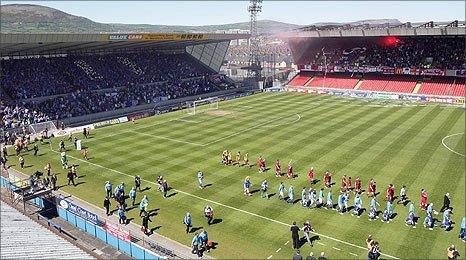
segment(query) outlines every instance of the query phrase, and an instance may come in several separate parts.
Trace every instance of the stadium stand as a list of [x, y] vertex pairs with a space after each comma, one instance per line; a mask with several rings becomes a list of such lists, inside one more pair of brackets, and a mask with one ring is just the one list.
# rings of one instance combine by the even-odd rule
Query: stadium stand
[[[11, 128], [49, 120], [54, 120], [83, 115], [153, 103], [163, 99], [172, 99], [201, 94], [235, 87], [226, 77], [206, 68], [187, 54], [166, 54], [143, 51], [138, 53], [124, 53], [100, 55], [88, 55], [44, 58], [26, 59], [13, 59], [2, 62], [2, 86], [10, 97], [19, 101], [19, 105], [11, 103], [2, 102], [0, 106], [4, 107], [2, 114], [2, 127]], [[43, 96], [47, 98], [39, 100], [34, 99]]]
[[49, 121], [50, 119], [48, 116], [41, 112], [36, 110], [32, 110], [20, 105], [10, 105], [0, 100], [0, 116], [2, 119], [0, 122], [0, 126], [3, 128], [13, 128], [25, 126], [31, 124]]
[[298, 74], [289, 82], [289, 85], [294, 86], [304, 86], [311, 78], [311, 76]]
[[94, 259], [93, 257], [82, 250], [44, 227], [33, 221], [18, 211], [2, 201], [1, 202], [1, 245], [0, 258], [3, 259], [87, 259]]
[[98, 55], [88, 55], [26, 59], [10, 59], [2, 62], [2, 76], [1, 83], [10, 97], [14, 99], [24, 99], [68, 93], [80, 90], [85, 91], [100, 89], [134, 86], [138, 84], [148, 84], [170, 80], [174, 81], [187, 78], [206, 76], [216, 74], [204, 67], [185, 54], [167, 54], [148, 52], [125, 53]]
[[421, 86], [418, 92], [418, 94], [442, 95], [447, 95], [454, 81], [453, 79], [442, 79], [436, 78], [438, 79], [431, 79], [429, 80], [427, 79], [422, 82]]
[[383, 90], [383, 91], [387, 92], [404, 93], [412, 93], [413, 90], [416, 85], [417, 81], [412, 79], [413, 78], [408, 78], [400, 76], [401, 77], [392, 77], [385, 86]]
[[291, 49], [302, 50], [306, 50], [295, 62], [299, 64], [338, 66], [369, 66], [406, 67], [448, 69], [465, 69], [464, 56], [465, 43], [464, 38], [458, 37], [373, 37], [370, 38], [345, 38], [315, 39], [306, 43], [290, 41]]
[[314, 77], [312, 81], [311, 81], [305, 86], [314, 87], [324, 87], [328, 88], [347, 89], [353, 89], [359, 80], [359, 78], [354, 78], [335, 75], [330, 75], [325, 77], [321, 76], [318, 76]]
[[466, 89], [466, 85], [464, 79], [457, 79], [453, 85], [452, 86], [452, 90], [450, 94], [450, 95], [455, 96], [465, 96]]
[[386, 77], [368, 76], [363, 79], [362, 82], [359, 87], [359, 90], [380, 91], [383, 91], [388, 84], [389, 83], [389, 79], [390, 78]]

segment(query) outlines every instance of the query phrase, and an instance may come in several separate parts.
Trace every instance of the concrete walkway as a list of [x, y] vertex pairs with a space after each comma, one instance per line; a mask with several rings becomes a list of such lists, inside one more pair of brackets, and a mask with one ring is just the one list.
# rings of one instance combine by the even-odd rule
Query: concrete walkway
[[[110, 216], [106, 216], [104, 209], [96, 206], [90, 203], [65, 192], [60, 190], [52, 192], [57, 196], [63, 195], [68, 200], [98, 215], [98, 217], [101, 221], [105, 221], [109, 222], [114, 225], [122, 227], [122, 229], [126, 230], [130, 232], [131, 236], [136, 237], [132, 242], [149, 249], [163, 256], [167, 256], [164, 253], [150, 246], [149, 242], [155, 243], [162, 247], [163, 247], [172, 251], [176, 254], [176, 258], [188, 259], [192, 259], [197, 256], [191, 253], [191, 248], [178, 242], [171, 239], [163, 236], [157, 233], [154, 233], [149, 236], [144, 235], [144, 233], [140, 230], [141, 226], [136, 224], [132, 222], [126, 225], [120, 225], [118, 220], [118, 216], [114, 214]], [[213, 258], [205, 254], [201, 259], [213, 259]]]

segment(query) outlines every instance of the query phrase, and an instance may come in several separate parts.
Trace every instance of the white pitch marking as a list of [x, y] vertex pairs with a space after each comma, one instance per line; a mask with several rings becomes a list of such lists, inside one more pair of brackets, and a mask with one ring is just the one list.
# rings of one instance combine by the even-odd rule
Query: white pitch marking
[[284, 118], [286, 116], [283, 116], [271, 121], [262, 123], [245, 129], [229, 135], [225, 136], [213, 141], [209, 142], [203, 145], [206, 146], [216, 143], [225, 139], [227, 139], [236, 136], [245, 132], [251, 130], [255, 129], [270, 123], [273, 122], [277, 121]]
[[276, 254], [277, 253], [282, 249], [280, 248], [276, 250]]
[[271, 259], [273, 256], [274, 255], [270, 255], [267, 259]]
[[320, 245], [324, 246], [326, 245], [320, 242], [316, 242]]
[[[179, 193], [212, 203], [221, 206], [247, 214], [269, 221], [289, 227], [291, 227], [291, 225], [283, 222], [250, 212], [221, 203], [204, 198], [200, 197], [196, 195], [179, 190], [173, 189], [175, 191]], [[69, 155], [66, 156], [73, 158], [79, 161], [81, 161], [100, 168], [133, 178], [134, 176], [97, 164]], [[315, 232], [310, 232], [319, 236], [341, 243], [354, 247], [367, 251], [367, 248], [344, 241], [325, 235]], [[383, 253], [381, 255], [394, 259], [400, 259], [400, 258]], [[151, 184], [158, 185], [154, 182], [143, 179], [141, 180]], [[60, 152], [51, 149], [54, 153], [60, 154]], [[323, 243], [317, 242], [322, 245], [324, 245]]]
[[181, 119], [183, 118], [177, 120], [179, 121], [191, 123], [201, 123], [202, 121], [191, 120]]
[[133, 133], [134, 133], [151, 137], [160, 139], [169, 140], [175, 142], [187, 144], [198, 146], [204, 146], [206, 145], [191, 142], [175, 139], [167, 137], [155, 135], [153, 134], [144, 133], [135, 131], [130, 131]]
[[283, 245], [287, 245], [290, 241], [288, 241]]
[[458, 155], [465, 157], [465, 154], [461, 154], [461, 153], [455, 151], [446, 145], [444, 141], [449, 138], [457, 135], [463, 135], [466, 133], [455, 133], [457, 134], [452, 134], [444, 137], [441, 142], [442, 142], [442, 145], [450, 151]]
[[295, 114], [297, 117], [297, 119], [296, 119], [291, 122], [282, 123], [274, 125], [267, 125], [263, 127], [275, 127], [279, 126], [286, 125], [290, 124], [295, 123], [301, 119], [301, 118], [300, 114]]
[[331, 247], [336, 250], [341, 251], [341, 249], [335, 247]]
[[350, 252], [348, 253], [350, 254], [357, 257], [358, 255], [354, 253]]

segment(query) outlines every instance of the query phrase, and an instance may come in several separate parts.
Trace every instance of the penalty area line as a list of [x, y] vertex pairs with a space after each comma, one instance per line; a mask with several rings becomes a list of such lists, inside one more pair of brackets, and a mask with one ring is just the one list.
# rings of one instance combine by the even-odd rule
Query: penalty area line
[[[286, 226], [287, 227], [291, 227], [291, 225], [277, 220], [273, 219], [247, 211], [241, 209], [208, 199], [200, 197], [196, 195], [183, 191], [176, 189], [172, 189], [175, 191], [182, 194], [201, 200], [240, 212], [253, 216], [269, 221]], [[87, 163], [96, 167], [104, 169], [122, 175], [132, 178], [135, 176], [110, 168], [82, 159], [70, 155], [66, 155], [69, 157], [82, 162]], [[314, 234], [340, 243], [367, 251], [367, 248], [354, 244], [332, 237], [315, 232], [310, 232]], [[383, 253], [380, 254], [384, 256], [393, 259], [400, 259], [400, 258]], [[142, 179], [142, 181], [153, 184], [153, 185], [157, 185], [157, 183], [148, 180]], [[61, 153], [52, 149], [50, 150], [55, 153], [59, 154]]]

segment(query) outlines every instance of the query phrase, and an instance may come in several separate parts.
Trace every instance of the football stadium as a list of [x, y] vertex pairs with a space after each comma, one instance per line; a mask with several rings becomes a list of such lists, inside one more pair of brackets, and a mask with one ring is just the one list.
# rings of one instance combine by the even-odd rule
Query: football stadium
[[[466, 251], [465, 130], [465, 39], [465, 21], [438, 22], [323, 25], [302, 26], [273, 35], [281, 45], [263, 44], [267, 37], [257, 31], [255, 18], [261, 11], [261, 1], [249, 1], [250, 29], [247, 33], [183, 32], [52, 33], [4, 33], [0, 34], [1, 76], [0, 100], [1, 128], [2, 259], [44, 258], [151, 259], [439, 259], [463, 257]], [[228, 71], [244, 71], [247, 75], [240, 81], [221, 71], [234, 62], [246, 65]], [[274, 59], [289, 55], [294, 64], [278, 69]], [[273, 65], [258, 56], [273, 55]], [[248, 45], [234, 46], [241, 41]]]

